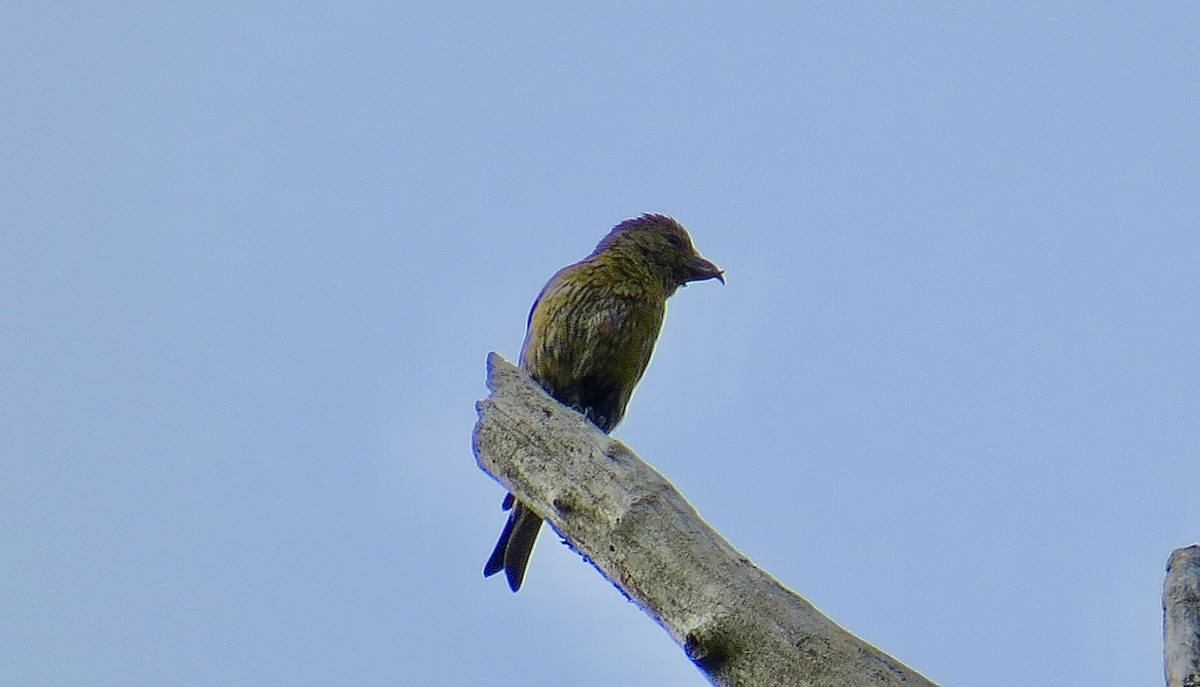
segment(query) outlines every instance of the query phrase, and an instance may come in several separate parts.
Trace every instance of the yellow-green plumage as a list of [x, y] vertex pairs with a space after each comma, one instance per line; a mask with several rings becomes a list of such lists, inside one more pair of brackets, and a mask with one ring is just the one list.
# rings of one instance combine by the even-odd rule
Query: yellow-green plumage
[[[687, 282], [715, 278], [724, 281], [721, 270], [697, 254], [686, 231], [678, 222], [666, 216], [649, 214], [617, 224], [588, 257], [557, 272], [542, 290], [531, 309], [520, 364], [553, 398], [579, 411], [606, 433], [619, 424], [634, 388], [646, 369], [663, 320], [667, 298]], [[484, 570], [486, 576], [504, 570], [512, 591], [518, 590], [542, 519], [509, 495], [504, 506], [512, 508], [507, 524]]]

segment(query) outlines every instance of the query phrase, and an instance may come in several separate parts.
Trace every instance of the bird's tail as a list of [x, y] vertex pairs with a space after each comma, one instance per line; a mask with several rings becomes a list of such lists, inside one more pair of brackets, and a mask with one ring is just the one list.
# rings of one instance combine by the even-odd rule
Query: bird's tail
[[504, 502], [504, 508], [512, 507], [509, 517], [497, 543], [484, 568], [484, 577], [490, 576], [503, 569], [512, 592], [518, 591], [522, 583], [526, 567], [543, 520], [523, 504], [517, 501], [509, 493]]

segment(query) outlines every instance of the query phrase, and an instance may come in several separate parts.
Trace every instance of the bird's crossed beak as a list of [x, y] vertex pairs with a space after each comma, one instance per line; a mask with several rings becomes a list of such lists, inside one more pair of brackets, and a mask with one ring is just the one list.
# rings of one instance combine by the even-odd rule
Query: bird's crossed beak
[[724, 285], [725, 281], [723, 274], [723, 270], [719, 269], [714, 263], [696, 254], [688, 261], [687, 266], [689, 271], [689, 275], [686, 282], [701, 281], [711, 279], [716, 279]]

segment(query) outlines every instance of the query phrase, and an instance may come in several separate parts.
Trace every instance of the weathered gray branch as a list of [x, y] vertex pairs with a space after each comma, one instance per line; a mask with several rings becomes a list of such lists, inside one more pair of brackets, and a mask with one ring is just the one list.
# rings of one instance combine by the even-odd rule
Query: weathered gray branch
[[1200, 687], [1200, 544], [1174, 550], [1169, 559], [1163, 595], [1164, 619], [1164, 661], [1167, 687]]
[[493, 394], [476, 404], [480, 416], [472, 438], [479, 465], [547, 521], [599, 571], [665, 629], [713, 684], [724, 686], [936, 687], [931, 681], [846, 631], [748, 560], [712, 529], [662, 475], [640, 460], [626, 445], [600, 432], [580, 415], [556, 402], [519, 369], [493, 352], [488, 359], [488, 385]]

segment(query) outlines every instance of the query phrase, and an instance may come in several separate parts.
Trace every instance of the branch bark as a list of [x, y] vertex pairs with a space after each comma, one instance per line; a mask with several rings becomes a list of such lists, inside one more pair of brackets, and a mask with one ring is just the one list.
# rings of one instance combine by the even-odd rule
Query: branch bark
[[719, 686], [936, 687], [931, 681], [844, 629], [744, 557], [706, 523], [669, 482], [622, 443], [599, 431], [579, 414], [556, 402], [523, 372], [494, 352], [488, 356], [488, 385], [492, 395], [476, 404], [479, 417], [472, 437], [477, 464], [541, 516], [612, 583], [661, 625], [712, 683]]
[[1200, 687], [1200, 544], [1174, 550], [1169, 559], [1163, 594], [1164, 620], [1164, 662], [1167, 687]]

